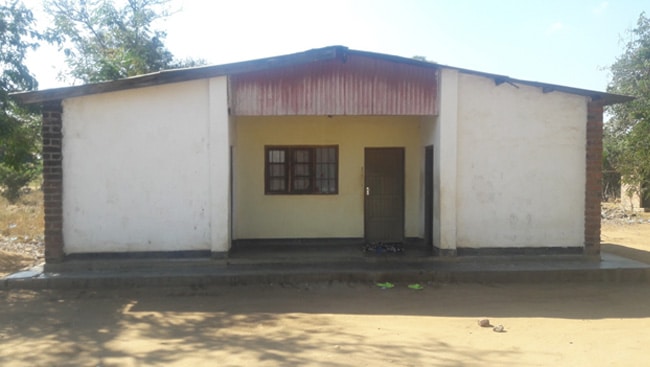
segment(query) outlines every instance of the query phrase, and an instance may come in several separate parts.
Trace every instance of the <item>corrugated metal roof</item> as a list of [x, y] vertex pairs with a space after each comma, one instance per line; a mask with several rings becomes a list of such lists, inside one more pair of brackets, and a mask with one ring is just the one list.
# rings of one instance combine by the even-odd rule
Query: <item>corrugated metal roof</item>
[[310, 64], [330, 60], [338, 60], [342, 63], [349, 58], [359, 56], [395, 64], [416, 66], [420, 68], [438, 69], [443, 68], [455, 69], [463, 73], [469, 73], [494, 79], [497, 84], [504, 83], [527, 85], [541, 88], [545, 91], [555, 91], [586, 96], [598, 101], [605, 105], [631, 101], [633, 97], [538, 82], [515, 79], [507, 76], [487, 73], [432, 63], [397, 56], [361, 51], [351, 50], [343, 46], [332, 46], [293, 54], [236, 63], [183, 69], [167, 70], [125, 79], [93, 84], [36, 91], [13, 93], [11, 97], [24, 104], [38, 104], [58, 101], [63, 99], [87, 95], [129, 89], [228, 75], [236, 76], [242, 74], [258, 72]]
[[234, 115], [435, 115], [436, 109], [437, 69], [391, 62], [386, 60], [353, 54], [348, 56], [345, 60], [327, 60], [306, 64], [235, 75], [231, 79], [232, 92], [231, 107]]

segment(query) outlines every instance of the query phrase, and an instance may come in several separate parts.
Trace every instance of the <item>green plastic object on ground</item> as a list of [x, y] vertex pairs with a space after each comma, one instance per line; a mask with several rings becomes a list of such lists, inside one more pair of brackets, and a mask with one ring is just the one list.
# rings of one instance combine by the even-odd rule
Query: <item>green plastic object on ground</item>
[[394, 284], [393, 284], [389, 282], [385, 282], [383, 283], [376, 283], [377, 286], [383, 289], [389, 289], [394, 287]]
[[417, 283], [413, 284], [408, 285], [408, 288], [415, 290], [422, 290], [424, 287]]

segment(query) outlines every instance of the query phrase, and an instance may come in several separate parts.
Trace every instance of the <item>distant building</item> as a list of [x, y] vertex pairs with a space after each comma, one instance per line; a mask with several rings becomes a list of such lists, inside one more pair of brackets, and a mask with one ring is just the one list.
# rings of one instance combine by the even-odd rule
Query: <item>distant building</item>
[[629, 210], [638, 211], [650, 211], [650, 191], [649, 193], [650, 184], [646, 183], [643, 187], [632, 187], [628, 185], [622, 184], [621, 187], [621, 203], [625, 209]]

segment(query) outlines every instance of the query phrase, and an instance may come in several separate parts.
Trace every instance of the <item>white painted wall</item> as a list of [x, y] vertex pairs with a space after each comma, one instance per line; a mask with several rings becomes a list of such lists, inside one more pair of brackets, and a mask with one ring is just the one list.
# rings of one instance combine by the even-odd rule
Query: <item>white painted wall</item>
[[73, 98], [64, 101], [63, 128], [63, 207], [64, 215], [63, 228], [66, 253], [197, 250], [228, 250], [228, 181], [227, 177], [228, 125], [225, 78], [217, 78]]
[[209, 110], [208, 133], [209, 160], [207, 169], [210, 173], [209, 181], [204, 183], [209, 187], [211, 214], [210, 218], [211, 252], [225, 252], [229, 250], [231, 241], [230, 232], [231, 225], [230, 210], [231, 205], [230, 174], [231, 169], [230, 156], [231, 123], [228, 106], [228, 78], [222, 78], [213, 78], [209, 80]]
[[456, 224], [458, 247], [583, 247], [584, 230], [586, 108], [587, 102], [585, 97], [555, 92], [543, 93], [541, 89], [521, 85], [517, 88], [508, 84], [495, 85], [492, 79], [460, 73], [458, 88], [458, 122]]
[[458, 129], [460, 98], [459, 75], [458, 71], [447, 69], [442, 69], [440, 75], [439, 112], [434, 135], [436, 149], [434, 157], [434, 242], [436, 247], [451, 253], [457, 249], [457, 198], [460, 194], [457, 181], [458, 159], [458, 142], [460, 133]]
[[[441, 72], [440, 116], [423, 118], [385, 117], [327, 117], [229, 118], [227, 110], [227, 79], [218, 78], [73, 98], [64, 101], [63, 146], [64, 193], [63, 194], [65, 253], [197, 250], [228, 251], [231, 242], [230, 229], [234, 227], [234, 238], [356, 237], [363, 236], [363, 146], [406, 146], [406, 236], [423, 236], [423, 147], [434, 143], [434, 241], [438, 247], [451, 251], [463, 247], [512, 247], [583, 246], [586, 98], [557, 92], [544, 93], [538, 88], [495, 84], [493, 80], [446, 69]], [[340, 194], [334, 197], [263, 196], [263, 148], [265, 144], [340, 144]], [[234, 141], [234, 221], [230, 224], [230, 145]], [[305, 216], [306, 208], [327, 209], [314, 216]]]

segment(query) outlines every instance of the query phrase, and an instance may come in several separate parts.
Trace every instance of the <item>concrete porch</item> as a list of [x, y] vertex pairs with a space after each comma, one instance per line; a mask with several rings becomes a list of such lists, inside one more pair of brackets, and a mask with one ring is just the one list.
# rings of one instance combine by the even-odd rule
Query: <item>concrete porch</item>
[[1, 288], [9, 289], [88, 288], [86, 289], [175, 286], [204, 287], [215, 285], [278, 284], [294, 284], [321, 282], [384, 282], [405, 283], [418, 282], [424, 284], [440, 282], [553, 282], [576, 281], [637, 282], [650, 280], [650, 264], [605, 252], [599, 258], [580, 255], [516, 256], [463, 256], [451, 258], [429, 256], [415, 247], [401, 255], [370, 255], [363, 253], [359, 247], [301, 246], [277, 244], [275, 252], [271, 255], [267, 248], [251, 245], [238, 248], [229, 258], [217, 259], [206, 257], [170, 259], [166, 258], [71, 260], [56, 264], [49, 264], [13, 274], [1, 280]]
[[235, 241], [227, 257], [228, 264], [239, 264], [252, 263], [257, 264], [276, 263], [357, 263], [382, 261], [393, 262], [405, 261], [409, 262], [430, 261], [433, 254], [431, 248], [421, 239], [407, 239], [401, 244], [368, 244], [362, 239], [312, 239], [307, 240], [247, 240]]

